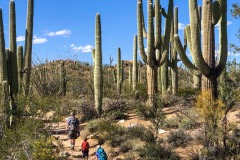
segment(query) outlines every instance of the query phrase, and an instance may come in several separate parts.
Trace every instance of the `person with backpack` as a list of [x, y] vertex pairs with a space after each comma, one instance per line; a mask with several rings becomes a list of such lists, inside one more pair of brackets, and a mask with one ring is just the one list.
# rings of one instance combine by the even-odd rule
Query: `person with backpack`
[[103, 148], [99, 145], [97, 145], [96, 158], [96, 160], [107, 160], [108, 158], [106, 153]]
[[75, 113], [73, 112], [71, 112], [70, 115], [71, 117], [68, 118], [67, 123], [67, 129], [68, 137], [70, 140], [71, 150], [74, 150], [75, 145], [75, 141], [80, 135], [80, 126], [79, 126], [80, 124], [79, 120], [75, 117]]
[[82, 152], [82, 156], [84, 160], [88, 160], [89, 152], [90, 145], [89, 144], [87, 141], [87, 138], [84, 138], [82, 143], [81, 146]]

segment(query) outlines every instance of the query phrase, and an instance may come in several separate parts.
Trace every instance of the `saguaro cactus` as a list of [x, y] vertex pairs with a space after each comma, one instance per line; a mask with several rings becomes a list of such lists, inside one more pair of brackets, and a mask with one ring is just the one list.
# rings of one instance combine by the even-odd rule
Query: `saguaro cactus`
[[31, 73], [32, 57], [32, 48], [33, 30], [33, 25], [34, 7], [34, 0], [28, 0], [28, 4], [27, 19], [27, 23], [25, 37], [25, 44], [24, 61], [24, 68], [26, 68], [24, 76], [25, 92], [25, 93], [27, 96], [29, 92], [30, 78]]
[[122, 49], [118, 48], [118, 56], [117, 71], [117, 89], [119, 96], [121, 93], [121, 87], [123, 79], [121, 78], [123, 77], [122, 74], [122, 65], [121, 54], [121, 50]]
[[[227, 0], [220, 0], [216, 1], [208, 0], [203, 0], [202, 3], [203, 4], [202, 9], [202, 23], [200, 24], [200, 18], [197, 6], [197, 0], [189, 0], [190, 24], [186, 27], [187, 34], [187, 38], [189, 46], [195, 65], [192, 63], [190, 61], [185, 54], [178, 35], [175, 35], [175, 43], [180, 56], [184, 63], [190, 70], [196, 74], [203, 73], [202, 84], [202, 90], [211, 90], [213, 98], [217, 98], [217, 79], [224, 69], [226, 64], [227, 56], [227, 11]], [[219, 48], [220, 58], [218, 62], [216, 62], [215, 57], [215, 41], [214, 26], [219, 22]], [[202, 49], [201, 46], [201, 39], [200, 26], [202, 30]]]
[[10, 54], [10, 58], [11, 64], [10, 73], [7, 74], [11, 74], [11, 80], [10, 78], [9, 83], [11, 86], [11, 93], [9, 94], [15, 94], [15, 96], [18, 92], [18, 78], [17, 61], [17, 51], [16, 34], [16, 17], [15, 8], [15, 4], [14, 0], [11, 0], [10, 3], [10, 7], [9, 26], [9, 42], [10, 46], [9, 50]]
[[[138, 0], [138, 7], [137, 11], [138, 19], [138, 42], [141, 56], [143, 61], [147, 64], [148, 92], [148, 97], [149, 105], [152, 106], [154, 105], [154, 101], [155, 95], [157, 91], [157, 71], [158, 67], [164, 64], [168, 57], [168, 50], [170, 35], [171, 23], [173, 8], [173, 0], [169, 0], [168, 9], [168, 14], [166, 14], [164, 10], [160, 7], [159, 0], [155, 0], [154, 7], [154, 11], [153, 8], [152, 0], [148, 0], [148, 33], [145, 32], [144, 20], [143, 13], [142, 0]], [[162, 14], [165, 15], [166, 19], [166, 24], [164, 37], [162, 42], [161, 28]], [[144, 48], [143, 37], [147, 38], [147, 55], [145, 52]], [[155, 19], [155, 30], [154, 27], [154, 17]], [[155, 37], [154, 35], [155, 32]]]
[[171, 65], [172, 71], [171, 69], [172, 83], [172, 94], [175, 95], [177, 94], [178, 88], [178, 72], [177, 61], [178, 63], [177, 56], [177, 51], [175, 46], [174, 48], [174, 40], [173, 36], [176, 34], [178, 34], [178, 7], [175, 7], [174, 10], [173, 27], [172, 25], [173, 32], [172, 30], [173, 35], [172, 33], [171, 50]]
[[66, 70], [64, 61], [61, 62], [60, 73], [60, 94], [61, 96], [65, 96], [66, 94], [66, 87], [67, 83]]
[[102, 55], [101, 32], [101, 25], [100, 14], [96, 14], [95, 34], [95, 53], [93, 54], [94, 56], [94, 91], [95, 103], [95, 107], [98, 112], [98, 114], [101, 114], [102, 112], [102, 103], [103, 85], [103, 78], [102, 61]]
[[134, 38], [133, 47], [133, 59], [132, 74], [132, 86], [134, 92], [136, 89], [136, 85], [138, 81], [138, 71], [137, 56], [137, 37], [135, 34]]
[[23, 71], [24, 73], [23, 64], [23, 48], [22, 46], [18, 46], [17, 53], [17, 60], [18, 76], [18, 90], [19, 94], [21, 94], [23, 90], [22, 91], [23, 87], [23, 83], [22, 85], [23, 81]]
[[7, 78], [7, 65], [5, 51], [5, 46], [4, 31], [3, 23], [2, 14], [2, 10], [0, 7], [0, 83], [2, 83], [2, 82], [7, 80], [8, 76]]

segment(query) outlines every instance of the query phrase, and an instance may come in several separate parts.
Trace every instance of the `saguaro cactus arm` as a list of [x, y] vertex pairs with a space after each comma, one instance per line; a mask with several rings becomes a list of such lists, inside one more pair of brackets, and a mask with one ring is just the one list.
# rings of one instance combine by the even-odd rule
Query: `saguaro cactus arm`
[[221, 7], [221, 16], [219, 24], [220, 24], [219, 27], [219, 47], [220, 59], [215, 71], [218, 77], [221, 74], [225, 67], [227, 59], [228, 52], [227, 47], [228, 43], [227, 32], [227, 13], [226, 15], [227, 9], [227, 0], [219, 0]]
[[178, 35], [176, 33], [174, 36], [175, 45], [181, 59], [184, 64], [194, 75], [199, 76], [201, 75], [201, 73], [196, 66], [195, 67], [191, 61], [190, 61], [185, 53], [184, 48], [183, 48], [180, 40]]
[[147, 64], [147, 56], [144, 49], [143, 33], [143, 24], [142, 26], [143, 21], [142, 4], [140, 0], [138, 3], [137, 15], [138, 19], [138, 36], [139, 48], [141, 57], [145, 64], [146, 62]]
[[198, 13], [197, 1], [195, 0], [189, 0], [190, 19], [191, 36], [192, 48], [192, 55], [195, 63], [197, 67], [205, 76], [208, 76], [210, 73], [210, 68], [204, 60], [201, 49], [200, 38], [200, 31], [199, 26], [200, 26], [198, 18], [199, 17]]
[[34, 0], [28, 0], [28, 4], [27, 19], [26, 29], [25, 38], [25, 44], [24, 61], [24, 68], [27, 68], [26, 73], [24, 76], [24, 82], [26, 86], [25, 90], [25, 94], [28, 95], [29, 90], [30, 76], [31, 72], [32, 58], [32, 48], [33, 30], [33, 26], [34, 8]]

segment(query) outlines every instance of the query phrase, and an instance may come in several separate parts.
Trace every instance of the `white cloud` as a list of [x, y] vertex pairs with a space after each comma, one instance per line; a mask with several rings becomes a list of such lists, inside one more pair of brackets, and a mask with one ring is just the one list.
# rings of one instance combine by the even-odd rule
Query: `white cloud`
[[179, 22], [178, 25], [178, 29], [180, 30], [184, 30], [185, 26], [184, 24]]
[[53, 36], [69, 36], [71, 33], [71, 31], [66, 29], [58, 31], [54, 32], [51, 32], [47, 33], [47, 35], [52, 37]]
[[47, 39], [45, 38], [40, 38], [35, 35], [33, 37], [33, 44], [37, 44], [46, 43], [47, 41]]
[[71, 44], [70, 47], [77, 52], [81, 51], [82, 52], [86, 53], [87, 52], [92, 52], [92, 50], [94, 47], [90, 45], [82, 46], [81, 45], [78, 47], [73, 44]]
[[19, 36], [18, 38], [17, 36], [17, 40], [16, 38], [17, 42], [25, 41], [25, 36]]
[[[227, 26], [231, 25], [233, 23], [231, 21], [227, 21]], [[219, 28], [219, 22], [218, 22], [215, 27]]]

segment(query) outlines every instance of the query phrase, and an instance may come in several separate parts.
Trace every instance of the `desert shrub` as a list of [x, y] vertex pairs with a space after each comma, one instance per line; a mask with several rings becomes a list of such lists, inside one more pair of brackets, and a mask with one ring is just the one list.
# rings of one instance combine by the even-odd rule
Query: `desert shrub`
[[177, 129], [179, 127], [179, 123], [180, 119], [177, 117], [173, 117], [175, 118], [167, 119], [165, 120], [164, 127], [167, 128]]
[[178, 130], [174, 132], [170, 132], [170, 133], [167, 138], [168, 144], [169, 142], [172, 146], [177, 147], [181, 147], [179, 146], [183, 147], [185, 146], [192, 140], [191, 135], [186, 133], [182, 130]]
[[146, 143], [143, 147], [143, 148], [139, 150], [139, 156], [143, 158], [141, 159], [148, 160], [153, 160], [157, 159], [166, 160], [177, 160], [181, 158], [176, 154], [176, 153], [172, 151], [172, 149], [167, 147], [163, 145], [161, 140], [159, 140], [154, 142], [148, 143]]
[[179, 128], [188, 129], [194, 129], [200, 126], [198, 124], [195, 120], [197, 119], [194, 119], [194, 120], [187, 117], [183, 117], [180, 122], [179, 127]]
[[50, 138], [42, 137], [38, 139], [34, 141], [33, 140], [32, 146], [33, 144], [33, 154], [32, 152], [33, 159], [46, 160], [46, 159], [51, 160], [53, 160], [57, 158], [54, 155], [53, 149], [54, 147], [52, 143], [52, 139]]
[[131, 139], [136, 138], [136, 137], [143, 140], [145, 136], [145, 132], [146, 128], [145, 127], [141, 125], [136, 125], [138, 126], [133, 126], [128, 128], [127, 131], [128, 137]]
[[127, 114], [123, 113], [128, 109], [128, 106], [126, 102], [127, 101], [122, 100], [118, 98], [114, 99], [105, 99], [104, 102], [103, 110], [104, 112], [102, 116], [103, 117], [105, 117], [109, 119], [109, 120], [124, 119], [128, 117]]
[[165, 116], [162, 109], [165, 104], [167, 104], [163, 101], [162, 97], [158, 98], [156, 98], [156, 105], [154, 107], [150, 107], [142, 105], [139, 105], [137, 109], [138, 116], [139, 115], [143, 117], [147, 120], [148, 120], [152, 123], [153, 127], [151, 127], [151, 130], [157, 135], [160, 128], [163, 127], [164, 123]]
[[136, 86], [136, 90], [138, 91], [140, 99], [140, 101], [146, 101], [148, 99], [147, 90], [147, 85], [142, 83], [137, 83]]
[[82, 113], [81, 120], [79, 121], [83, 122], [88, 121], [97, 117], [97, 112], [95, 108], [94, 109], [94, 104], [90, 102], [85, 102], [79, 105], [81, 106], [77, 107], [79, 108], [81, 115]]
[[13, 129], [4, 128], [3, 136], [0, 139], [0, 159], [34, 159], [33, 156], [34, 150], [36, 146], [32, 145], [34, 141], [38, 141], [41, 137], [47, 137], [47, 133], [44, 129], [44, 125], [42, 120], [32, 119], [22, 119], [21, 121], [15, 124]]
[[117, 124], [112, 124], [112, 122], [104, 119], [96, 119], [91, 121], [86, 125], [86, 129], [89, 130], [90, 133], [94, 133], [96, 134], [95, 138], [100, 142], [102, 143], [108, 140], [111, 146], [117, 146], [122, 143], [125, 139], [124, 137], [126, 130], [125, 128]]
[[195, 97], [198, 93], [199, 95], [199, 89], [195, 88], [185, 87], [187, 88], [179, 88], [178, 92], [178, 96], [185, 98], [191, 97], [195, 95]]
[[109, 113], [109, 112], [118, 110], [121, 111], [125, 111], [127, 109], [127, 105], [126, 101], [122, 100], [118, 98], [114, 99], [108, 99], [107, 98], [106, 103], [103, 109], [105, 113]]

